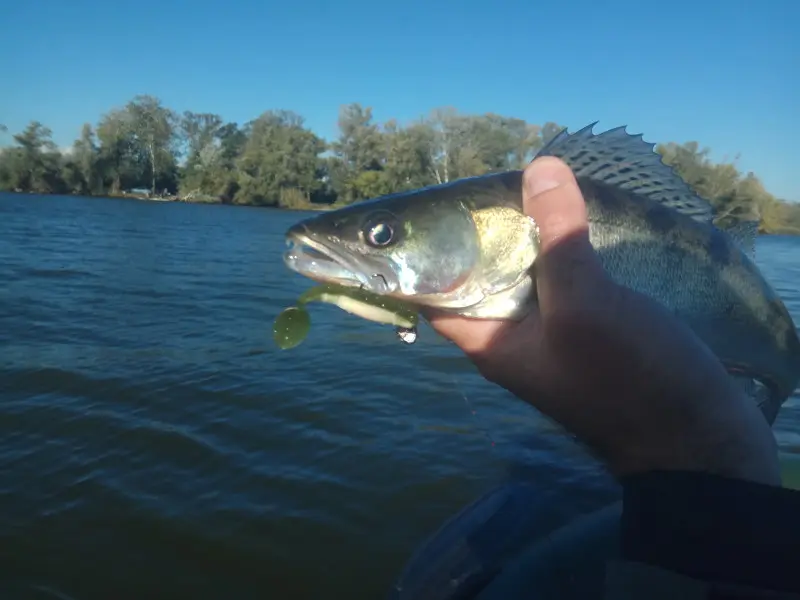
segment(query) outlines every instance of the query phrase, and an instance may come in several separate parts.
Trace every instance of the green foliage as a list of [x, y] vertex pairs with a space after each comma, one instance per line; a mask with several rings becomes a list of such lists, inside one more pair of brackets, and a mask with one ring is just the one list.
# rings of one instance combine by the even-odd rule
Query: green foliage
[[[470, 176], [525, 167], [537, 150], [563, 128], [552, 121], [539, 125], [494, 114], [466, 115], [451, 107], [435, 109], [428, 115], [403, 126], [393, 119], [383, 124], [375, 123], [371, 108], [355, 103], [340, 108], [338, 138], [329, 144], [307, 128], [301, 116], [286, 110], [268, 111], [246, 124], [226, 123], [219, 114], [185, 112], [181, 115], [164, 106], [157, 97], [141, 95], [103, 115], [95, 127], [86, 124], [70, 149], [56, 149], [49, 128], [35, 121], [13, 137], [13, 145], [0, 151], [0, 189], [40, 193], [63, 193], [87, 195], [118, 195], [144, 189], [149, 197], [162, 196], [195, 202], [217, 202], [299, 209], [321, 209]], [[800, 233], [800, 205], [781, 201], [768, 193], [754, 173], [740, 173], [735, 160], [715, 163], [709, 159], [709, 150], [692, 141], [684, 144], [666, 143], [655, 148], [693, 188], [715, 206], [718, 224], [726, 226], [741, 219], [760, 219], [762, 232]]]
[[713, 163], [708, 157], [711, 151], [707, 148], [701, 148], [697, 142], [692, 141], [680, 145], [672, 143], [657, 146], [656, 150], [661, 154], [664, 162], [672, 166], [679, 175], [703, 197], [709, 199], [715, 209], [717, 224], [724, 227], [731, 225], [740, 220], [760, 220], [760, 230], [764, 233], [779, 233], [800, 234], [800, 205], [779, 200], [767, 192], [757, 177], [751, 172], [743, 175], [737, 168], [734, 162]]

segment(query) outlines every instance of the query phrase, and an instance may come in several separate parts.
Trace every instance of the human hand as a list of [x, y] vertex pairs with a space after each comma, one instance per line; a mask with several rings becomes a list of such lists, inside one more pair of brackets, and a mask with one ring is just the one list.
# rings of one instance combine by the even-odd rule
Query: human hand
[[428, 310], [426, 316], [435, 330], [461, 348], [489, 381], [499, 384], [565, 427], [599, 456], [616, 476], [661, 469], [701, 471], [780, 485], [777, 446], [771, 429], [754, 402], [741, 392], [715, 356], [688, 327], [657, 302], [611, 281], [590, 243], [585, 202], [572, 171], [557, 158], [545, 157], [533, 161], [525, 171], [523, 196], [525, 212], [539, 224], [540, 250], [534, 269], [539, 308], [521, 322], [481, 321]]

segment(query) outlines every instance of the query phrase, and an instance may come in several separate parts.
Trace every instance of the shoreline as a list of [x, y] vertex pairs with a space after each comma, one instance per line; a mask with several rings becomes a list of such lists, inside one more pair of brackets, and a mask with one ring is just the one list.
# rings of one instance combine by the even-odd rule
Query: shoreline
[[[178, 195], [160, 196], [153, 196], [136, 193], [105, 194], [101, 195], [63, 194], [29, 192], [12, 190], [0, 190], [0, 194], [19, 195], [78, 197], [104, 199], [123, 199], [159, 203], [175, 203], [204, 205], [222, 205], [226, 206], [304, 212], [327, 212], [349, 205], [336, 203], [326, 204], [322, 203], [312, 206], [307, 205], [295, 207], [271, 206], [251, 204], [226, 203], [221, 200], [204, 197], [194, 200], [183, 198]], [[758, 231], [758, 235], [771, 235], [800, 236], [800, 229], [789, 228], [773, 231]]]
[[257, 208], [290, 211], [319, 212], [325, 212], [347, 206], [346, 204], [329, 204], [321, 203], [311, 206], [305, 206], [291, 207], [225, 202], [219, 199], [212, 199], [205, 197], [201, 199], [191, 200], [177, 195], [161, 196], [151, 196], [143, 194], [131, 193], [105, 194], [100, 195], [78, 194], [68, 194], [20, 191], [16, 190], [0, 190], [0, 194], [23, 196], [59, 197], [76, 197], [96, 199], [118, 199], [135, 200], [144, 202], [186, 204], [205, 205], [221, 205], [234, 207]]

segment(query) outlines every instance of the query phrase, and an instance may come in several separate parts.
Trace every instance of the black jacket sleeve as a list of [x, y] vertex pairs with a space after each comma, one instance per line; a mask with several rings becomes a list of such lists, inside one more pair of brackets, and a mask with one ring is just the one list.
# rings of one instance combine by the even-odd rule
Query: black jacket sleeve
[[[661, 597], [660, 593], [674, 587], [666, 597], [702, 598], [780, 598], [800, 596], [800, 492], [788, 489], [700, 473], [680, 472], [652, 472], [623, 479], [623, 510], [621, 526], [621, 560], [608, 567], [606, 594], [608, 598]], [[634, 593], [637, 587], [645, 596]]]

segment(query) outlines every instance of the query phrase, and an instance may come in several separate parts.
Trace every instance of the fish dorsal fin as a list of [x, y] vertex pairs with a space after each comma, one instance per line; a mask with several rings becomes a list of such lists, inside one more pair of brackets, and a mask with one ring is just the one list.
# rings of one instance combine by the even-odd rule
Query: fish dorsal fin
[[728, 235], [752, 261], [755, 259], [755, 241], [760, 221], [747, 220], [745, 221], [740, 221], [724, 230]]
[[710, 203], [697, 195], [683, 179], [669, 166], [663, 162], [660, 155], [654, 151], [655, 145], [643, 141], [642, 136], [629, 134], [624, 126], [612, 129], [596, 135], [592, 132], [595, 122], [572, 134], [564, 129], [537, 152], [536, 156], [556, 156], [569, 165], [577, 177], [585, 177], [624, 189], [648, 198], [701, 222], [711, 222], [713, 218], [713, 209]]

